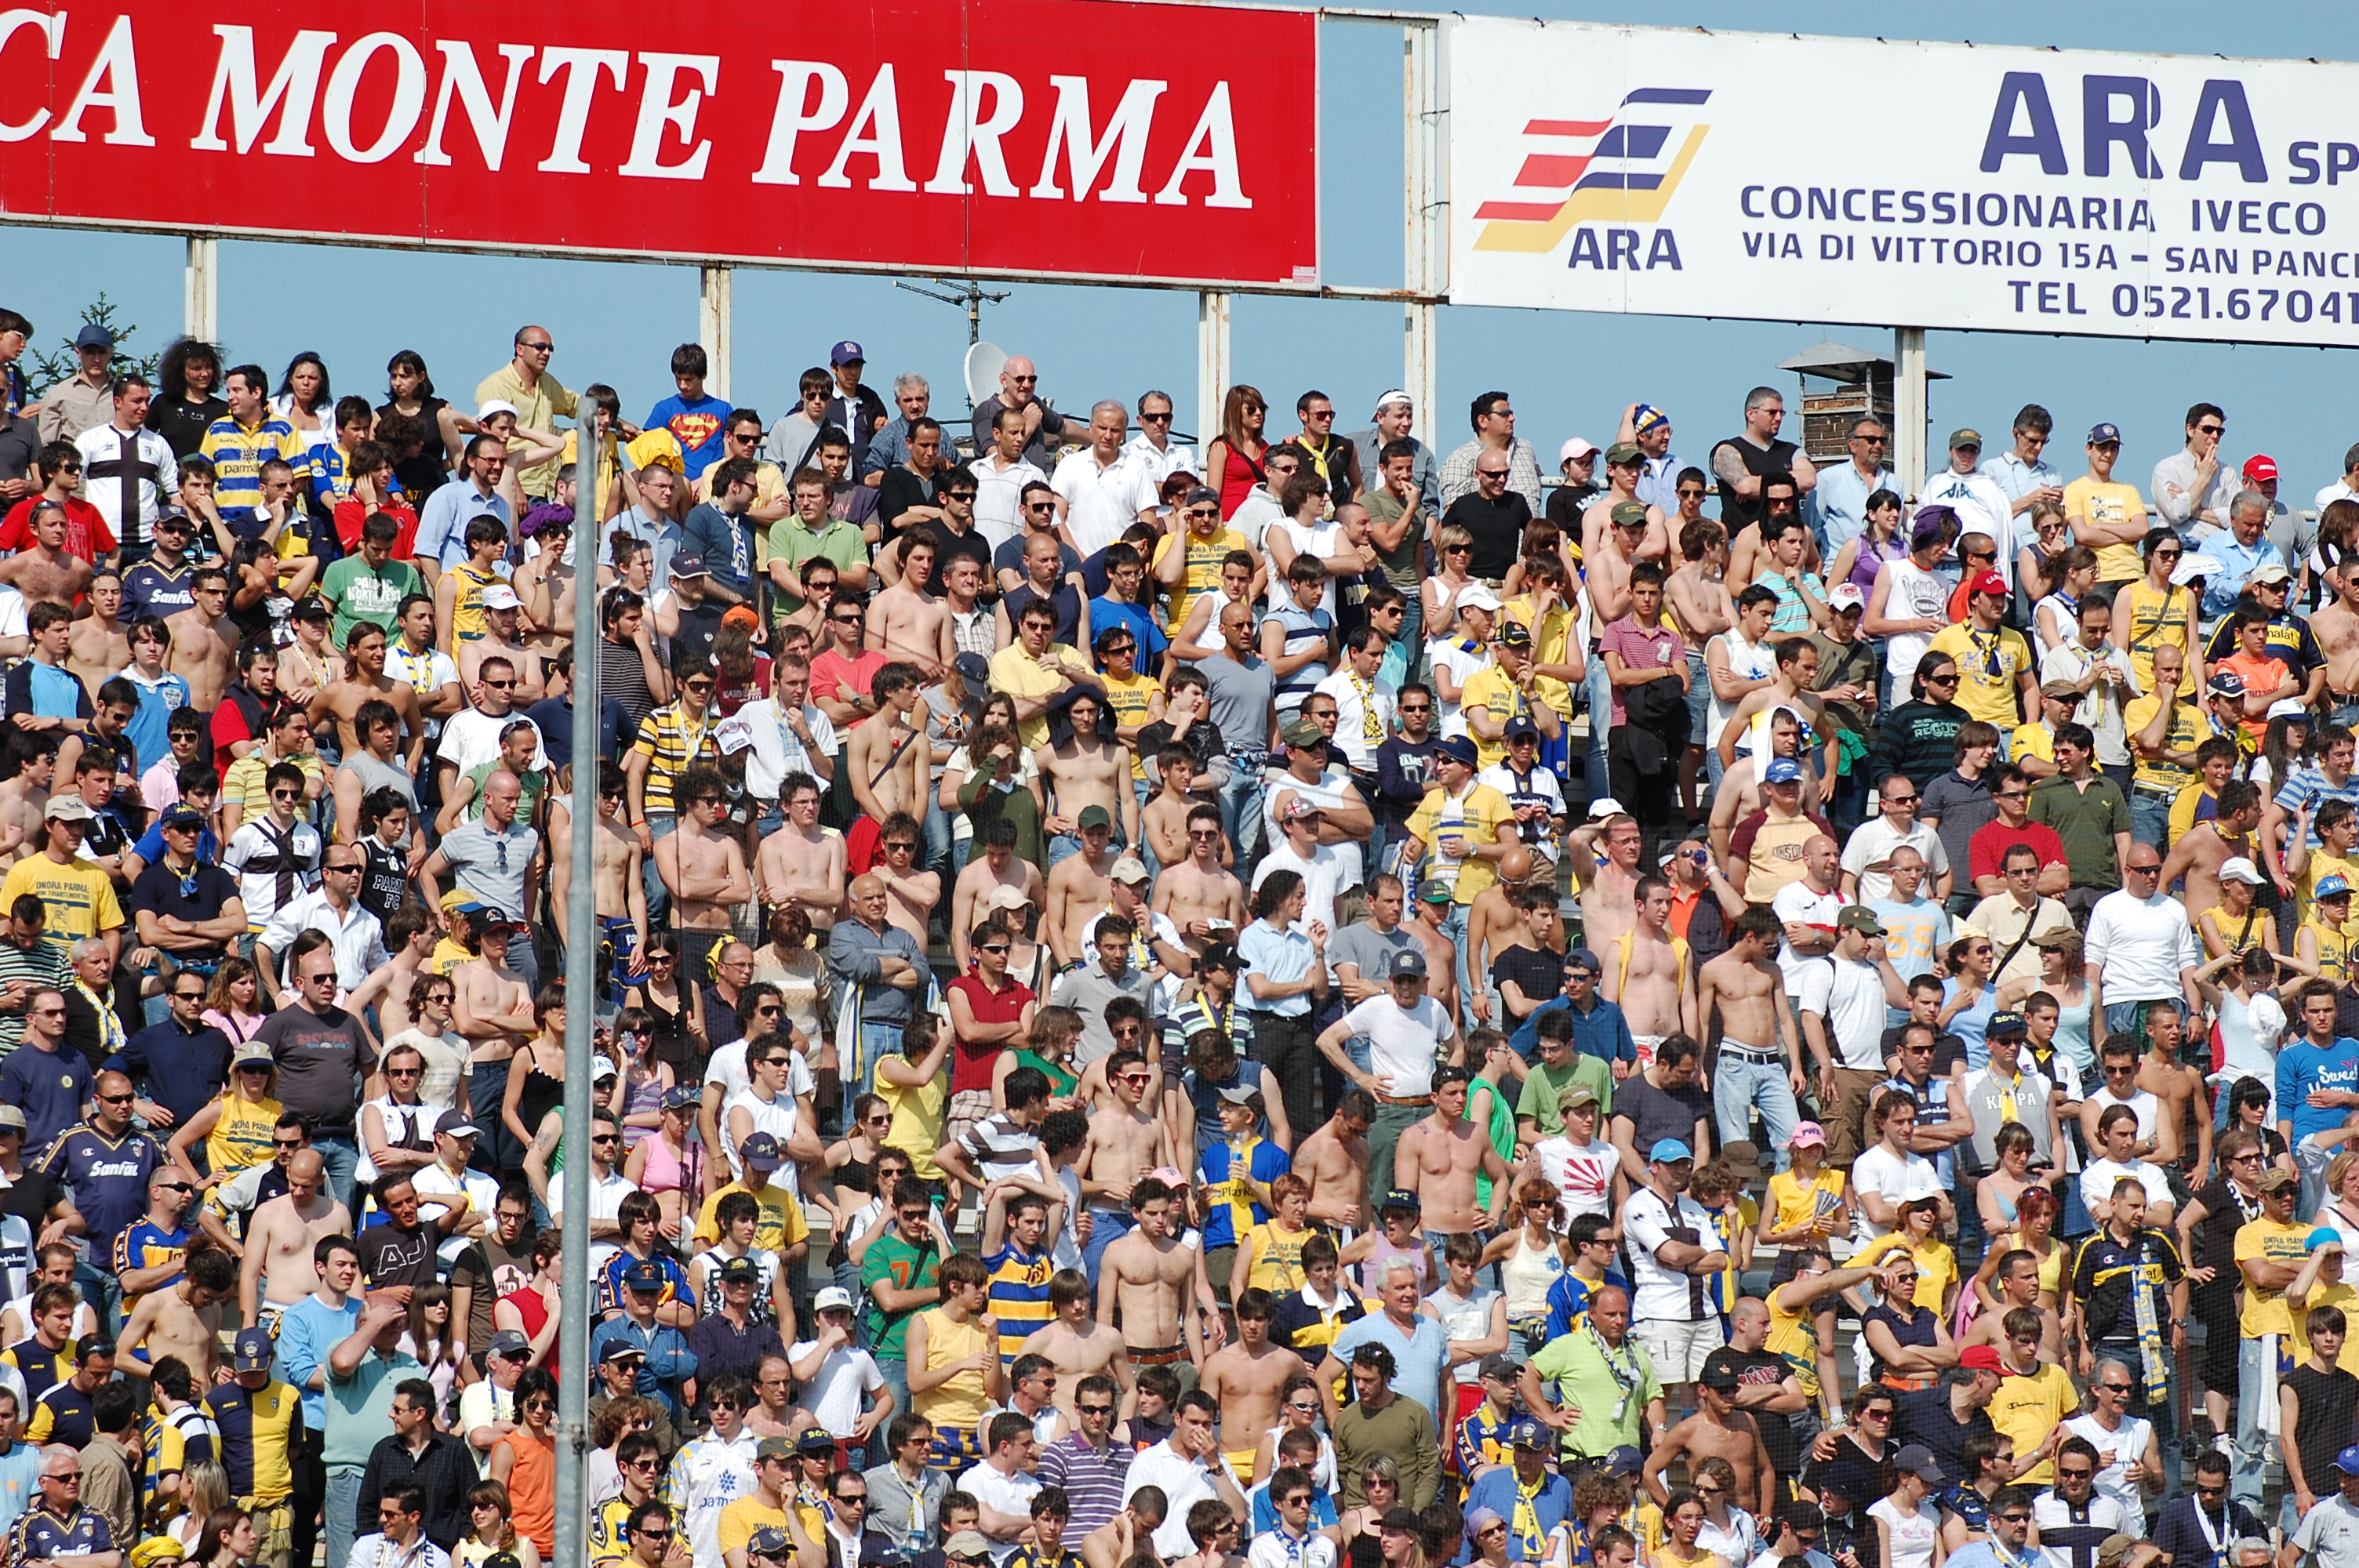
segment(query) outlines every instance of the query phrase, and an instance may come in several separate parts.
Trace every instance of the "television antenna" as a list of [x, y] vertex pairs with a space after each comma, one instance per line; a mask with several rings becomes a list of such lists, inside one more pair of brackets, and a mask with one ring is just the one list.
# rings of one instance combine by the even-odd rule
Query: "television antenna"
[[[970, 351], [980, 341], [980, 310], [984, 303], [997, 304], [1008, 298], [1012, 291], [985, 291], [974, 280], [935, 279], [940, 287], [930, 287], [911, 282], [897, 280], [895, 287], [942, 303], [963, 308], [967, 319]], [[969, 412], [973, 411], [974, 399], [969, 387]]]

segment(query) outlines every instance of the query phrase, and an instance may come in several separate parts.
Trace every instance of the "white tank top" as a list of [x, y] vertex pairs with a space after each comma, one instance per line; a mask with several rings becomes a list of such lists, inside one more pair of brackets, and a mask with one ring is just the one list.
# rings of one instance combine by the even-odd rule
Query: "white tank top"
[[1511, 1320], [1545, 1314], [1549, 1292], [1566, 1269], [1560, 1254], [1552, 1242], [1534, 1249], [1526, 1235], [1518, 1234], [1516, 1249], [1500, 1261], [1500, 1272]]

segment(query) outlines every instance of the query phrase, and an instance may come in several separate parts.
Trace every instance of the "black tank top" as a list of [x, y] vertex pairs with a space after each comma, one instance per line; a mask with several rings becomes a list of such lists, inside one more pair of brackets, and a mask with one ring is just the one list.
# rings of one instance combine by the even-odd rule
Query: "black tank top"
[[[1766, 450], [1743, 438], [1725, 439], [1713, 449], [1714, 454], [1723, 448], [1734, 451], [1752, 477], [1758, 479], [1769, 473], [1790, 472], [1797, 448], [1793, 443], [1777, 439]], [[1744, 526], [1759, 522], [1765, 509], [1760, 495], [1740, 496], [1725, 480], [1717, 480], [1722, 520], [1732, 539]]]
[[401, 849], [386, 846], [372, 835], [361, 841], [364, 859], [363, 881], [356, 897], [360, 904], [384, 923], [410, 897], [410, 886], [407, 875], [408, 857]]
[[537, 1131], [547, 1113], [563, 1101], [565, 1086], [562, 1076], [551, 1076], [539, 1070], [537, 1051], [533, 1067], [528, 1071], [518, 1097], [518, 1117], [527, 1129]]

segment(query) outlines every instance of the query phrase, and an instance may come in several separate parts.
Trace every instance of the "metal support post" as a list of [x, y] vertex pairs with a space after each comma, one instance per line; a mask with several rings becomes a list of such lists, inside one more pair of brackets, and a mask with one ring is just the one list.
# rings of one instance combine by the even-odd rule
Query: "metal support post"
[[[1201, 291], [1199, 295], [1198, 449], [1220, 433], [1223, 399], [1232, 382], [1231, 339], [1232, 296], [1224, 291]], [[1206, 482], [1218, 485], [1217, 476], [1207, 476]]]
[[734, 330], [733, 269], [725, 265], [707, 265], [701, 267], [699, 340], [708, 358], [707, 391], [715, 396], [727, 401], [731, 395], [732, 339]]
[[[564, 1125], [570, 1155], [562, 1177], [563, 1299], [558, 1361], [568, 1371], [560, 1382], [555, 1516], [560, 1522], [552, 1568], [585, 1568], [587, 1549], [586, 1460], [591, 1450], [587, 1369], [590, 1324], [591, 1130], [594, 1100], [592, 1072], [598, 920], [592, 877], [576, 877], [566, 902], [564, 959], [566, 997]], [[574, 725], [570, 797], [572, 864], [593, 866], [599, 761], [597, 725], [584, 721]], [[599, 711], [597, 639], [584, 636], [574, 639], [570, 691], [576, 714], [593, 715]], [[576, 627], [597, 625], [597, 589], [594, 550], [577, 551], [574, 589]], [[581, 427], [582, 440], [594, 440], [595, 421], [585, 405]], [[725, 269], [719, 270], [724, 326], [727, 295]], [[576, 541], [594, 540], [594, 533], [576, 529]], [[712, 366], [725, 375], [724, 356]], [[593, 447], [589, 470], [597, 471]]]
[[185, 335], [206, 343], [218, 343], [218, 242], [215, 238], [192, 234], [186, 237], [184, 309]]
[[[1430, 23], [1404, 27], [1404, 287], [1414, 294], [1438, 294], [1444, 289], [1446, 270], [1446, 172], [1441, 152], [1443, 76], [1440, 27]], [[1421, 302], [1405, 305], [1403, 389], [1414, 399], [1417, 432], [1430, 444], [1438, 428], [1438, 307]]]
[[1894, 328], [1896, 372], [1892, 460], [1895, 477], [1906, 497], [1912, 500], [1920, 492], [1927, 472], [1929, 427], [1928, 378], [1924, 328]]

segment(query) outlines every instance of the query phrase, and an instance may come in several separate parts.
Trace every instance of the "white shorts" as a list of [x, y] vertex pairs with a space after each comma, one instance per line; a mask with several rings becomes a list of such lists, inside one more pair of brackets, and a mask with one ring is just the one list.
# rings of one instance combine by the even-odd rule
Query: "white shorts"
[[1629, 1333], [1647, 1352], [1658, 1381], [1666, 1385], [1696, 1381], [1701, 1375], [1705, 1360], [1712, 1351], [1726, 1345], [1724, 1330], [1718, 1315], [1712, 1315], [1700, 1322], [1656, 1319], [1635, 1320]]
[[1634, 1071], [1642, 1072], [1653, 1065], [1656, 1049], [1669, 1036], [1664, 1035], [1646, 1035], [1633, 1034], [1636, 1060]]

